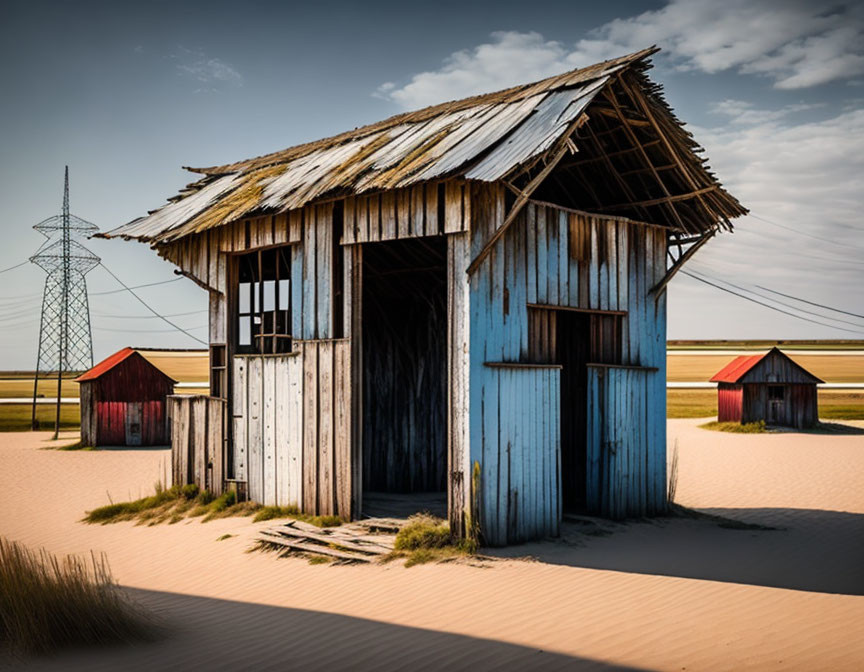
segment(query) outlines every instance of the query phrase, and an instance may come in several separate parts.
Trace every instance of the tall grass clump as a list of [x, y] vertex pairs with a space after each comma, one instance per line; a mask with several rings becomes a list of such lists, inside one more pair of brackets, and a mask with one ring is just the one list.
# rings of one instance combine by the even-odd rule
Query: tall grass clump
[[405, 567], [410, 567], [414, 565], [451, 559], [461, 556], [472, 555], [476, 553], [477, 547], [476, 541], [468, 539], [461, 540], [454, 545], [448, 524], [444, 521], [428, 514], [418, 514], [409, 518], [409, 522], [398, 531], [394, 544], [394, 551], [390, 557], [401, 557], [406, 558]]
[[0, 537], [0, 647], [16, 654], [46, 654], [65, 647], [113, 643], [127, 643], [150, 638], [154, 633], [153, 623], [121, 594], [113, 580], [104, 555], [98, 557], [91, 554], [89, 561], [73, 556], [60, 559], [44, 550], [37, 552]]

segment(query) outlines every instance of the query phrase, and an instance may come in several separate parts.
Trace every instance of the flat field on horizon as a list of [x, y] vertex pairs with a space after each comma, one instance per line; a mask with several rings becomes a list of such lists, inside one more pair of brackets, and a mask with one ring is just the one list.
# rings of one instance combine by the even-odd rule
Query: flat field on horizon
[[[706, 382], [741, 352], [765, 350], [769, 345], [762, 342], [727, 341], [680, 344], [675, 344], [668, 350], [667, 377], [668, 382]], [[858, 343], [802, 342], [789, 345], [787, 354], [796, 362], [828, 383], [864, 383], [864, 345]], [[201, 388], [177, 387], [175, 394], [208, 394], [208, 356], [206, 352], [141, 351], [144, 357], [180, 383], [205, 383]], [[670, 389], [667, 393], [667, 418], [691, 418], [717, 416], [716, 390], [711, 389]], [[823, 390], [819, 392], [820, 417], [827, 419], [864, 419], [864, 390]], [[33, 392], [32, 371], [0, 372], [0, 399], [31, 399]], [[0, 431], [22, 431], [30, 428], [31, 408], [29, 403], [16, 404], [0, 404]], [[79, 410], [77, 404], [64, 404], [61, 415], [61, 428], [73, 428], [79, 425]], [[37, 418], [42, 428], [53, 428], [56, 410], [49, 403], [37, 406]], [[56, 379], [39, 379], [38, 397], [55, 398], [57, 389]], [[71, 377], [62, 381], [61, 397], [78, 398], [78, 385]]]

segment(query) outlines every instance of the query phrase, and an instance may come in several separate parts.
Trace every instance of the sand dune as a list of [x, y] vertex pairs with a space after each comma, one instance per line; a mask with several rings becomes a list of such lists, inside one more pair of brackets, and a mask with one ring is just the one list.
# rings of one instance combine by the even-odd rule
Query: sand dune
[[743, 669], [858, 670], [864, 664], [864, 436], [778, 435], [731, 435], [699, 430], [695, 420], [670, 421], [670, 447], [677, 440], [680, 462], [678, 502], [738, 520], [780, 528], [773, 530], [729, 529], [707, 520], [673, 519], [623, 524], [567, 524], [560, 540], [508, 549], [483, 567], [465, 565], [341, 567], [311, 566], [303, 560], [244, 553], [260, 525], [243, 518], [143, 527], [128, 523], [93, 527], [77, 522], [88, 508], [148, 493], [166, 469], [167, 450], [64, 452], [44, 450], [48, 434], [8, 434], [0, 437], [0, 462], [6, 483], [0, 491], [0, 535], [59, 553], [106, 551], [117, 580], [161, 619], [171, 636], [141, 647], [80, 652], [23, 664], [28, 669], [246, 669], [561, 669], [732, 670]]

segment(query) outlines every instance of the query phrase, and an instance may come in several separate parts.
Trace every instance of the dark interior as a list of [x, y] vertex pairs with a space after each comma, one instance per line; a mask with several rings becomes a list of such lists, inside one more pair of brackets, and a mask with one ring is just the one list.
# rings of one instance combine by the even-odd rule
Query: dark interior
[[[381, 494], [442, 493], [446, 491], [446, 366], [447, 317], [446, 302], [446, 244], [443, 236], [366, 244], [363, 249], [363, 473], [364, 500]], [[364, 501], [364, 512], [370, 514], [368, 502]]]
[[530, 362], [561, 365], [560, 403], [561, 413], [561, 485], [562, 505], [565, 512], [577, 513], [584, 511], [587, 467], [587, 364], [621, 364], [621, 316], [613, 313], [586, 312], [566, 309], [531, 308], [529, 312], [529, 350]]

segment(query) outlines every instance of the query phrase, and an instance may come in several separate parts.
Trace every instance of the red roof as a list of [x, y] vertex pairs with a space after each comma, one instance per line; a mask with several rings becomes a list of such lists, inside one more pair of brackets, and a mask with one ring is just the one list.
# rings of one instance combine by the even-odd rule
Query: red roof
[[[74, 382], [84, 382], [94, 380], [106, 373], [113, 368], [133, 355], [137, 354], [135, 349], [130, 347], [126, 347], [108, 357], [78, 377]], [[152, 367], [170, 379], [166, 374], [148, 362]]]
[[710, 379], [710, 382], [737, 383], [749, 371], [765, 357], [768, 353], [753, 355], [746, 355], [738, 356]]

